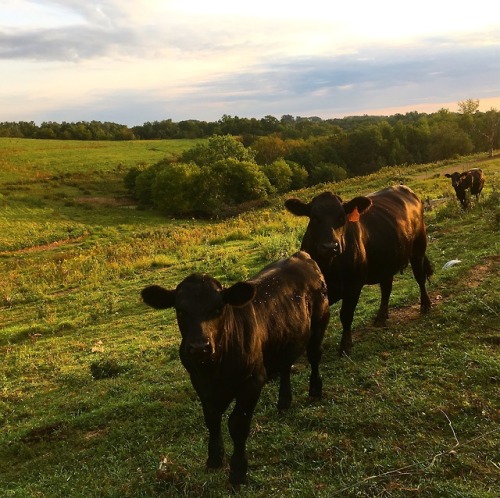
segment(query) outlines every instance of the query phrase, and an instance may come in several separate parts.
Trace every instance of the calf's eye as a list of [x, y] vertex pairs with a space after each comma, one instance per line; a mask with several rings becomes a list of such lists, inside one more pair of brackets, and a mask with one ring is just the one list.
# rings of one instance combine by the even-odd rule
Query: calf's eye
[[223, 309], [222, 305], [221, 307], [218, 307], [211, 310], [209, 314], [209, 318], [213, 319], [219, 317], [222, 313]]

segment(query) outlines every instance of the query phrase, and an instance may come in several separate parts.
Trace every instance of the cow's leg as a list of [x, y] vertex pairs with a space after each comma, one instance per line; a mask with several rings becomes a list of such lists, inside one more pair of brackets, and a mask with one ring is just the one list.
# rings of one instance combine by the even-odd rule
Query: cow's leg
[[410, 263], [412, 268], [413, 274], [419, 286], [420, 290], [420, 295], [421, 313], [427, 313], [431, 308], [431, 301], [426, 289], [426, 281], [432, 272], [431, 269], [430, 263], [426, 256], [415, 256], [410, 258]]
[[376, 317], [374, 321], [374, 326], [385, 326], [387, 320], [389, 315], [388, 312], [389, 301], [390, 295], [392, 291], [393, 282], [393, 278], [392, 276], [380, 282], [381, 296], [381, 300], [379, 309]]
[[219, 468], [223, 465], [224, 452], [224, 448], [221, 430], [222, 411], [213, 407], [210, 402], [204, 402], [202, 403], [205, 422], [209, 431], [208, 454], [208, 458], [206, 464], [209, 469]]
[[288, 409], [290, 407], [292, 399], [291, 381], [290, 379], [291, 369], [291, 365], [288, 366], [283, 368], [280, 373], [279, 391], [277, 407], [279, 411], [280, 410]]
[[233, 411], [229, 417], [228, 424], [229, 430], [234, 446], [234, 450], [230, 462], [230, 471], [229, 480], [232, 487], [237, 490], [241, 484], [247, 484], [247, 474], [248, 462], [246, 452], [246, 443], [250, 430], [251, 419], [261, 391], [264, 381], [260, 379], [256, 374], [246, 380], [242, 385], [236, 398], [236, 402]]
[[351, 328], [355, 309], [357, 305], [361, 291], [361, 288], [354, 289], [345, 289], [340, 312], [340, 318], [343, 328], [342, 336], [340, 344], [339, 353], [340, 356], [349, 355], [352, 347], [352, 333]]
[[309, 396], [316, 398], [321, 398], [322, 394], [322, 380], [319, 370], [319, 366], [322, 355], [322, 343], [329, 319], [329, 310], [326, 310], [326, 312], [322, 313], [322, 319], [317, 323], [312, 322], [311, 331], [311, 336], [308, 344], [307, 351], [308, 360], [311, 368], [311, 372], [309, 382]]

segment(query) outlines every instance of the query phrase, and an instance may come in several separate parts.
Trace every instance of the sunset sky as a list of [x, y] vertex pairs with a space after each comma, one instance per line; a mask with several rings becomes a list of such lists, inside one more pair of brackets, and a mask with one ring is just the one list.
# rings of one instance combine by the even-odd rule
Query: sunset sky
[[294, 1], [254, 0], [250, 2], [193, 0], [101, 0], [2, 0], [0, 11], [0, 121], [110, 121], [133, 126], [149, 121], [197, 119], [215, 122], [225, 114], [242, 117], [318, 116], [324, 118], [364, 114], [391, 114], [410, 111], [433, 112], [444, 107], [456, 112], [458, 100], [480, 99], [481, 109], [500, 108], [500, 0], [476, 0], [470, 3], [442, 0], [407, 2], [396, 0], [328, 2], [324, 0]]

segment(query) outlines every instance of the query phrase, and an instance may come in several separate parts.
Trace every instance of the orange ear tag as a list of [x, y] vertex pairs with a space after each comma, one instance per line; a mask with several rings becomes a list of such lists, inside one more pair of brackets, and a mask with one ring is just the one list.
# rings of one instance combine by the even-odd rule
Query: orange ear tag
[[353, 210], [348, 216], [348, 220], [352, 222], [359, 222], [360, 216], [359, 212], [356, 206]]

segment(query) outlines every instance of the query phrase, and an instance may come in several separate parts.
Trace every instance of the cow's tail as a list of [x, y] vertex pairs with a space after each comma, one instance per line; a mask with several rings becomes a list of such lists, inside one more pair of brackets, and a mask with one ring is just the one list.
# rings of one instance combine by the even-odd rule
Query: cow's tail
[[424, 255], [423, 264], [424, 273], [426, 278], [429, 283], [430, 281], [430, 277], [433, 275], [434, 271], [433, 265], [431, 263], [427, 255]]

